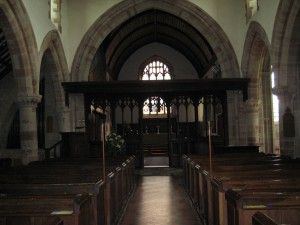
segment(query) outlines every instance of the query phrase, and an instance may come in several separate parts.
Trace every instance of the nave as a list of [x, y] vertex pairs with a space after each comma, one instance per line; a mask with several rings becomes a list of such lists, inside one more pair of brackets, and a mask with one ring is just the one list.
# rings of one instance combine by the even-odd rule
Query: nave
[[195, 210], [183, 185], [182, 178], [182, 169], [168, 168], [146, 168], [137, 171], [137, 180], [136, 189], [126, 208], [122, 217], [118, 225], [175, 225], [181, 225], [185, 224], [194, 225], [202, 225], [198, 215]]

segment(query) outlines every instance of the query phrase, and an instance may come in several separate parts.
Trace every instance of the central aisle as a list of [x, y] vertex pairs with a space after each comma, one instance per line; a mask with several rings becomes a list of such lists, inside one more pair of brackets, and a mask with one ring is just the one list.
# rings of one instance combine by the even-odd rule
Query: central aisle
[[[184, 225], [186, 224], [191, 225], [202, 225], [202, 224], [182, 184], [182, 173], [178, 172], [178, 168], [174, 173], [174, 169], [168, 168], [162, 169], [156, 168], [151, 170], [145, 169], [140, 171], [137, 177], [137, 186], [134, 194], [128, 205], [120, 222], [119, 225]], [[150, 175], [155, 173], [155, 176]]]

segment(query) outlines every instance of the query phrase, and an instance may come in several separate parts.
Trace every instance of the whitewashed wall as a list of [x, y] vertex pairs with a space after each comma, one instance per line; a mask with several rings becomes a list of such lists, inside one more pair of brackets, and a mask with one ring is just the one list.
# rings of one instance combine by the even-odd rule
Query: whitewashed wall
[[[85, 0], [84, 2], [81, 0], [64, 0], [62, 3], [62, 32], [61, 36], [68, 64], [70, 70], [75, 53], [84, 35], [97, 18], [116, 4], [122, 1], [118, 0]], [[235, 51], [239, 63], [240, 63], [244, 45], [245, 37], [248, 27], [245, 17], [245, 0], [209, 0], [190, 0], [193, 3], [208, 13], [222, 28], [227, 35]], [[39, 48], [46, 33], [55, 28], [48, 16], [49, 9], [48, 0], [22, 0], [26, 8], [34, 29], [35, 34], [38, 47]], [[271, 43], [272, 31], [279, 0], [265, 0], [263, 1], [259, 1], [259, 12], [252, 18], [262, 25], [266, 32]]]
[[153, 43], [145, 46], [136, 51], [133, 55], [131, 55], [125, 63], [121, 70], [119, 74], [119, 80], [138, 80], [138, 73], [140, 65], [146, 60], [150, 58], [151, 56], [156, 55], [162, 57], [168, 61], [172, 65], [175, 79], [197, 79], [197, 73], [192, 65], [181, 53], [170, 47], [166, 45], [158, 43]]

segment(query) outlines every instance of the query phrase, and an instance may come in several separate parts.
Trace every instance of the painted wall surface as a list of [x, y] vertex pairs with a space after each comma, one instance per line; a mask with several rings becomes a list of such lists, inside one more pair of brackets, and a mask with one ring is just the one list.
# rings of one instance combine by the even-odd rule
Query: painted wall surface
[[[83, 5], [82, 0], [64, 0], [62, 4], [62, 39], [69, 68], [70, 70], [73, 59], [79, 45], [84, 35], [94, 22], [105, 12], [118, 3], [123, 2], [119, 0], [85, 0]], [[235, 51], [239, 64], [241, 60], [248, 24], [246, 24], [245, 11], [245, 1], [237, 0], [209, 0], [190, 0], [190, 2], [196, 5], [208, 13], [221, 27], [228, 37]], [[48, 0], [23, 0], [32, 24], [36, 37], [37, 44], [39, 48], [45, 35], [54, 27], [48, 16], [49, 9]], [[252, 18], [261, 24], [265, 30], [270, 40], [272, 36], [273, 25], [279, 1], [280, 0], [266, 0], [264, 1], [259, 1], [259, 12]]]
[[43, 40], [47, 33], [52, 30], [56, 28], [52, 22], [49, 17], [49, 14], [50, 8], [48, 4], [48, 0], [23, 0], [23, 2], [31, 22], [34, 32], [37, 44], [38, 50], [40, 49]]
[[170, 63], [173, 68], [174, 74], [175, 79], [197, 79], [197, 72], [189, 61], [180, 53], [174, 49], [166, 45], [158, 43], [153, 43], [145, 46], [141, 48], [131, 55], [125, 63], [121, 70], [119, 74], [119, 80], [138, 80], [138, 73], [140, 65], [145, 61], [152, 56], [157, 55], [165, 59]]
[[218, 7], [216, 7], [216, 15], [214, 18], [223, 30], [229, 39], [232, 46], [235, 52], [239, 65], [240, 65], [242, 55], [244, 46], [245, 38], [247, 30], [245, 12], [245, 0], [228, 0], [224, 1], [218, 1]]
[[66, 33], [63, 33], [63, 45], [67, 45], [65, 49], [67, 52], [66, 57], [68, 64], [70, 72], [71, 68], [75, 54], [81, 41], [85, 34], [95, 21], [107, 10], [115, 4], [120, 1], [114, 0], [84, 0], [84, 4], [82, 0], [66, 0], [66, 7], [68, 8], [67, 23]]
[[259, 3], [259, 9], [255, 15], [253, 16], [253, 20], [254, 20], [261, 24], [261, 25], [264, 29], [267, 35], [270, 42], [271, 44], [275, 19], [280, 0], [269, 0], [265, 1], [258, 1]]

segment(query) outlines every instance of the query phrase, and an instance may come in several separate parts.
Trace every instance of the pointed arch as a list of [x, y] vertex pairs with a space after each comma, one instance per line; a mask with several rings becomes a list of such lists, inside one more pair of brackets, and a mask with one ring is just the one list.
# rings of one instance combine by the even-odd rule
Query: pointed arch
[[0, 1], [0, 23], [4, 33], [7, 38], [8, 47], [10, 52], [13, 68], [13, 73], [17, 86], [17, 96], [23, 96], [34, 95], [38, 93], [38, 52], [35, 37], [31, 23], [24, 6], [22, 1], [16, 0], [9, 0], [3, 1]]
[[71, 79], [74, 81], [79, 81], [88, 80], [88, 73], [94, 56], [101, 43], [109, 33], [113, 31], [113, 29], [132, 17], [142, 12], [153, 8], [170, 13], [184, 20], [189, 23], [204, 36], [209, 43], [216, 55], [219, 63], [222, 68], [222, 73], [223, 77], [240, 77], [239, 69], [235, 53], [225, 33], [217, 23], [206, 13], [197, 6], [186, 0], [171, 2], [167, 0], [162, 0], [159, 5], [156, 0], [139, 0], [135, 1], [125, 0], [114, 6], [95, 21], [82, 40], [75, 55], [71, 71]]
[[300, 2], [296, 0], [281, 0], [279, 4], [277, 14], [275, 19], [272, 40], [272, 47], [273, 69], [275, 77], [275, 92], [279, 99], [279, 114], [284, 115], [289, 109], [295, 117], [295, 137], [291, 138], [284, 136], [285, 127], [281, 116], [279, 120], [280, 138], [280, 148], [281, 154], [288, 155], [292, 157], [299, 157], [300, 153], [299, 149], [300, 145], [300, 128], [299, 123], [300, 113], [299, 106], [300, 98], [299, 100], [300, 75], [299, 71], [300, 65], [300, 31], [299, 27], [300, 21]]
[[265, 63], [266, 62], [271, 60], [267, 59], [270, 57], [270, 44], [267, 37], [266, 33], [260, 24], [254, 21], [252, 21], [249, 27], [246, 37], [241, 64], [241, 68], [243, 77], [251, 78], [251, 82], [249, 86], [249, 99], [258, 100], [259, 98], [259, 92], [258, 87], [259, 83], [259, 76], [261, 71], [264, 70], [264, 72], [270, 71], [270, 68], [266, 68]]
[[[42, 124], [47, 123], [39, 130], [40, 136], [44, 136], [45, 130], [50, 131], [51, 129], [52, 137], [55, 132], [57, 134], [55, 140], [57, 142], [60, 136], [58, 132], [70, 130], [67, 124], [69, 124], [69, 111], [65, 105], [65, 96], [64, 91], [60, 82], [69, 81], [69, 73], [67, 63], [64, 52], [63, 46], [59, 34], [56, 30], [51, 30], [45, 37], [42, 43], [40, 51], [40, 60], [41, 72], [40, 70], [41, 81], [43, 78], [44, 86], [44, 93], [42, 104], [39, 106], [38, 111], [40, 115], [38, 123]], [[48, 134], [48, 138], [45, 138], [45, 145], [48, 146], [53, 144], [54, 140], [50, 139]], [[38, 141], [42, 142], [42, 138]]]
[[61, 82], [69, 81], [69, 73], [67, 63], [64, 52], [60, 37], [57, 31], [52, 30], [45, 37], [42, 43], [39, 55], [40, 61], [40, 65], [42, 65], [43, 61], [47, 62], [47, 67], [52, 77], [51, 78], [53, 82], [56, 104], [59, 109], [63, 109], [65, 104], [65, 99], [64, 92], [61, 86]]
[[247, 134], [247, 143], [252, 144], [259, 145], [261, 150], [267, 153], [273, 153], [273, 133], [272, 98], [271, 71], [270, 48], [270, 44], [265, 31], [259, 23], [252, 21], [247, 32], [242, 58], [241, 67], [244, 77], [251, 78], [248, 91], [249, 97], [249, 101], [245, 103], [245, 112], [247, 115], [244, 125], [246, 126]]
[[273, 32], [272, 39], [272, 48], [273, 70], [275, 73], [276, 78], [275, 79], [276, 86], [284, 87], [288, 87], [288, 80], [290, 77], [291, 66], [291, 62], [296, 63], [294, 57], [298, 57], [297, 50], [299, 53], [299, 44], [296, 44], [300, 41], [294, 41], [299, 39], [299, 28], [297, 24], [299, 24], [300, 1], [291, 0], [285, 1], [286, 0], [281, 0], [279, 4], [277, 14], [275, 19]]

